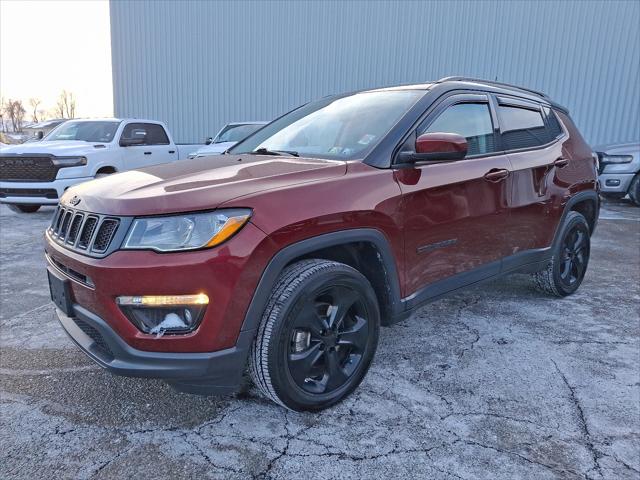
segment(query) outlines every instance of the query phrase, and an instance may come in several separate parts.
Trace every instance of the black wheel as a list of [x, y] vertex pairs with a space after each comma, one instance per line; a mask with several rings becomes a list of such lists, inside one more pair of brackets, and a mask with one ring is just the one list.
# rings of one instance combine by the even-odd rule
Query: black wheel
[[629, 196], [632, 201], [636, 206], [640, 206], [640, 174], [636, 174], [632, 182], [628, 191]]
[[587, 269], [590, 252], [590, 233], [589, 226], [584, 216], [577, 212], [573, 211], [566, 216], [559, 239], [555, 246], [552, 259], [545, 270], [535, 273], [534, 278], [539, 289], [546, 293], [562, 297], [569, 295], [575, 292], [582, 282]]
[[379, 332], [380, 316], [375, 292], [366, 278], [356, 270], [344, 264], [323, 260], [305, 260], [294, 264], [283, 271], [273, 291], [264, 314], [251, 352], [250, 371], [253, 381], [265, 396], [294, 411], [314, 411], [326, 408], [344, 399], [359, 385], [367, 372], [376, 350]]
[[38, 205], [24, 204], [11, 204], [7, 206], [13, 211], [17, 213], [33, 213], [37, 212], [40, 208], [42, 206]]

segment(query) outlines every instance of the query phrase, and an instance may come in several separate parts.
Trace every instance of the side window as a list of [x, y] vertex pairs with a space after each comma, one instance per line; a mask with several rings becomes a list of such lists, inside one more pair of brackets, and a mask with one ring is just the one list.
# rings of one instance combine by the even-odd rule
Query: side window
[[143, 123], [131, 123], [126, 125], [123, 131], [121, 138], [125, 139], [138, 138], [145, 138], [144, 145], [165, 145], [169, 144], [169, 139], [163, 127], [157, 124]]
[[473, 155], [490, 153], [495, 151], [495, 146], [493, 128], [489, 107], [487, 103], [463, 103], [453, 105], [448, 108], [441, 114], [426, 128], [421, 125], [418, 129], [417, 134], [436, 132], [455, 133], [462, 135], [466, 138], [468, 145], [468, 155]]
[[509, 150], [534, 147], [544, 145], [550, 141], [549, 135], [546, 128], [540, 111], [531, 109], [504, 105], [498, 107], [501, 129], [501, 135], [505, 149]]
[[543, 107], [544, 112], [547, 119], [547, 124], [549, 129], [549, 133], [552, 139], [557, 138], [562, 135], [563, 131], [558, 119], [555, 113], [551, 108], [547, 107]]

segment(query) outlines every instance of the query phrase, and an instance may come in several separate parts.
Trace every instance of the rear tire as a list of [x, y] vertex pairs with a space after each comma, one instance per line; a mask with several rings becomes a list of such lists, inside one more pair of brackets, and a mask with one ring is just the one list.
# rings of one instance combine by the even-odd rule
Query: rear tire
[[553, 257], [545, 269], [532, 275], [538, 289], [543, 292], [554, 296], [563, 297], [574, 293], [579, 287], [582, 282], [587, 269], [590, 252], [590, 232], [588, 223], [583, 215], [571, 210], [564, 221], [557, 244], [553, 248]]
[[296, 411], [319, 411], [342, 400], [355, 390], [366, 374], [373, 358], [378, 342], [380, 319], [379, 307], [375, 293], [367, 279], [358, 271], [346, 265], [331, 261], [313, 259], [300, 261], [286, 268], [281, 274], [273, 290], [262, 318], [250, 355], [250, 373], [253, 381], [264, 396], [289, 409]]
[[11, 210], [17, 213], [34, 213], [38, 211], [40, 209], [41, 205], [22, 204], [9, 204], [8, 206], [10, 210]]
[[640, 174], [636, 174], [632, 182], [628, 191], [631, 200], [635, 206], [640, 206]]

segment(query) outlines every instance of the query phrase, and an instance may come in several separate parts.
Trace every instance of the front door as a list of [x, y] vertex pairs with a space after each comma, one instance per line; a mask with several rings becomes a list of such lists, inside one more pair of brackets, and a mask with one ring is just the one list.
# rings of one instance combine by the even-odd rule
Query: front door
[[[420, 126], [407, 142], [415, 141], [416, 136], [429, 132], [457, 133], [467, 138], [468, 152], [466, 159], [448, 162], [417, 164], [413, 167], [396, 170], [396, 177], [403, 194], [402, 208], [405, 237], [406, 287], [405, 296], [425, 294], [423, 288], [430, 285], [435, 288], [434, 292], [456, 286], [455, 280], [434, 286], [435, 282], [443, 281], [457, 275], [461, 282], [470, 283], [500, 272], [500, 259], [508, 253], [508, 246], [505, 230], [508, 225], [511, 165], [505, 155], [497, 153], [495, 123], [487, 96], [483, 94], [455, 95], [445, 100]], [[472, 271], [468, 276], [460, 275]]]

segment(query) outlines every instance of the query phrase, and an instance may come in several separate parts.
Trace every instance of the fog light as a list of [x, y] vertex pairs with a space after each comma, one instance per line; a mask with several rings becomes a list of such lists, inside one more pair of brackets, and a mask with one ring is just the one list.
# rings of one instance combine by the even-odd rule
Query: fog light
[[209, 300], [206, 294], [197, 294], [193, 295], [161, 296], [121, 296], [116, 298], [116, 302], [127, 317], [138, 329], [145, 333], [156, 334], [160, 336], [166, 333], [183, 334], [194, 330], [200, 323]]

